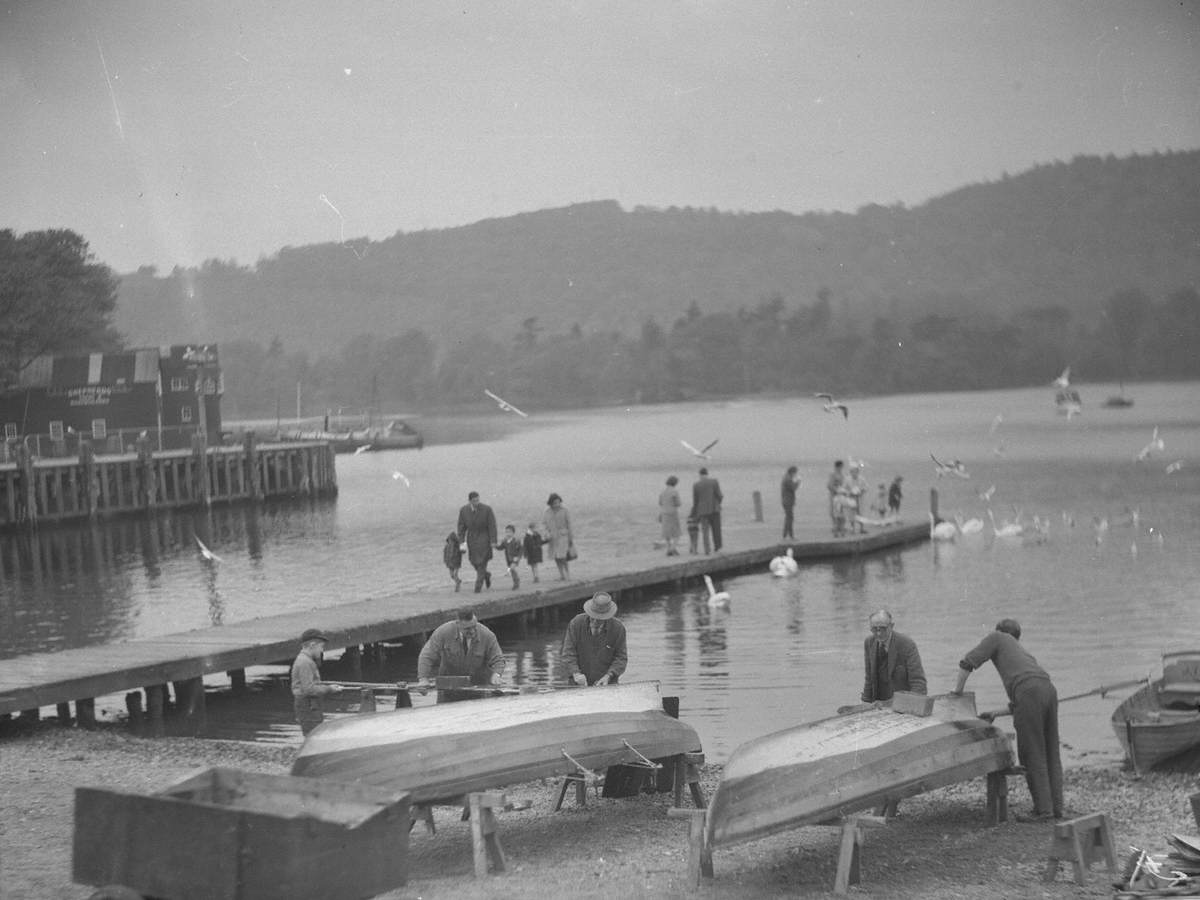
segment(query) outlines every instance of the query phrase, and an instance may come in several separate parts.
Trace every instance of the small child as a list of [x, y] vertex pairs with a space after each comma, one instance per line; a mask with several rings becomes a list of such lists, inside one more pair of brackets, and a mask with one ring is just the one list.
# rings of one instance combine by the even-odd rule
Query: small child
[[455, 592], [459, 592], [461, 585], [461, 580], [459, 576], [459, 571], [461, 567], [463, 554], [457, 532], [450, 532], [445, 541], [443, 556], [443, 560], [455, 585]]
[[514, 591], [520, 587], [519, 577], [517, 568], [522, 556], [522, 542], [516, 538], [514, 526], [510, 524], [505, 527], [503, 540], [495, 548], [504, 551], [505, 561], [512, 578]]
[[686, 527], [689, 539], [689, 553], [693, 555], [698, 554], [698, 544], [700, 527], [698, 518], [693, 510], [689, 515], [686, 521]]
[[535, 522], [530, 522], [523, 537], [523, 554], [532, 572], [532, 579], [534, 583], [539, 583], [538, 567], [543, 560], [542, 545], [547, 542], [539, 533]]

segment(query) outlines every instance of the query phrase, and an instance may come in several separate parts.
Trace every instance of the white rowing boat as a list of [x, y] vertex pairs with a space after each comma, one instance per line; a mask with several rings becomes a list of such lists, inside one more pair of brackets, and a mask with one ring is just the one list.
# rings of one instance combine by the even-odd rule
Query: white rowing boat
[[1006, 769], [1014, 763], [1010, 739], [1000, 729], [976, 716], [973, 694], [934, 696], [931, 715], [921, 716], [899, 712], [891, 708], [869, 708], [788, 728], [747, 742], [733, 751], [710, 805], [706, 825], [709, 847], [734, 843], [868, 809], [930, 789]]
[[539, 778], [639, 761], [639, 756], [656, 759], [701, 749], [696, 730], [665, 713], [657, 681], [599, 687], [551, 689], [499, 697], [361, 715], [324, 723], [309, 734], [291, 771], [295, 775], [362, 783], [409, 793], [412, 803], [426, 803]]

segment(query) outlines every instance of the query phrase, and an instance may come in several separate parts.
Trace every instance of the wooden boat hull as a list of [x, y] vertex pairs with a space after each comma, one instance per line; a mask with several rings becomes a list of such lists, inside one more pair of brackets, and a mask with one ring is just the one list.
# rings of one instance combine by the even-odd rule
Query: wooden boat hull
[[710, 846], [734, 843], [809, 824], [814, 824], [938, 787], [1004, 769], [1014, 764], [1011, 743], [1006, 733], [975, 716], [973, 697], [935, 699], [933, 716], [920, 717], [883, 709], [868, 709], [800, 725], [755, 739], [737, 748], [729, 760], [710, 805], [707, 825]]
[[591, 770], [637, 761], [637, 752], [652, 759], [700, 750], [700, 742], [695, 730], [664, 712], [657, 682], [602, 687], [554, 690], [369, 714], [325, 723], [309, 734], [291, 771], [295, 775], [363, 783], [409, 793], [412, 803], [429, 803], [519, 782], [570, 773], [577, 769], [564, 753]]
[[1167, 709], [1161, 704], [1159, 692], [1163, 683], [1161, 679], [1144, 686], [1121, 703], [1111, 716], [1113, 729], [1135, 771], [1143, 773], [1172, 758], [1200, 746], [1200, 709]]

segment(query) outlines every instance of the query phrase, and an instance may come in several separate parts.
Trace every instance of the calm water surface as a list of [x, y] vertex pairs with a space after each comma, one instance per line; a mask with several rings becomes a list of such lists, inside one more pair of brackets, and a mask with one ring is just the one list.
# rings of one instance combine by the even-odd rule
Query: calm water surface
[[[742, 741], [856, 701], [862, 678], [861, 643], [870, 611], [888, 606], [902, 630], [918, 640], [933, 693], [951, 688], [958, 659], [1003, 615], [1021, 620], [1027, 644], [1066, 695], [1149, 673], [1163, 650], [1199, 646], [1197, 586], [1200, 581], [1200, 391], [1192, 384], [1135, 385], [1131, 410], [1100, 408], [1114, 386], [1083, 386], [1084, 414], [1069, 421], [1054, 413], [1051, 389], [850, 399], [850, 418], [825, 414], [815, 399], [750, 400], [495, 418], [487, 440], [338, 458], [339, 496], [336, 501], [212, 511], [0, 537], [0, 656], [102, 643], [383, 596], [403, 610], [406, 592], [447, 589], [440, 548], [469, 489], [478, 489], [502, 525], [539, 519], [550, 490], [562, 494], [572, 515], [582, 558], [572, 571], [584, 578], [603, 573], [588, 565], [589, 554], [644, 555], [656, 535], [656, 496], [669, 473], [689, 486], [697, 464], [678, 442], [701, 446], [718, 437], [709, 465], [726, 492], [725, 519], [736, 524], [753, 521], [752, 492], [763, 492], [769, 524], [780, 521], [775, 488], [786, 464], [800, 467], [798, 533], [824, 533], [824, 479], [834, 457], [865, 458], [870, 485], [904, 474], [908, 517], [921, 519], [930, 486], [940, 488], [942, 512], [987, 517], [979, 492], [995, 485], [991, 506], [998, 521], [1037, 515], [1050, 522], [1045, 542], [994, 539], [990, 531], [952, 543], [804, 567], [792, 580], [751, 573], [722, 582], [734, 599], [729, 610], [709, 610], [698, 591], [645, 596], [621, 604], [630, 635], [630, 680], [659, 679], [700, 732], [710, 758], [721, 761]], [[1114, 700], [1093, 698], [1063, 705], [1063, 735], [1073, 754], [1116, 759], [1120, 754], [1107, 722]], [[511, 671], [527, 682], [547, 679], [562, 634], [503, 635]], [[1003, 691], [990, 666], [971, 677], [982, 708], [1002, 705]], [[929, 453], [965, 462], [971, 479], [936, 479]], [[1166, 447], [1142, 463], [1134, 460], [1157, 426]], [[264, 730], [294, 741], [285, 708]], [[196, 534], [224, 559], [215, 567], [196, 553]]]

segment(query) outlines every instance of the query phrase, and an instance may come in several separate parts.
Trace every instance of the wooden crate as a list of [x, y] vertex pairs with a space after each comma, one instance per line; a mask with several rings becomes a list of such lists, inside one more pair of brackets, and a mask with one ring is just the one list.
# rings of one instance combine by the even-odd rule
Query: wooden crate
[[73, 857], [73, 880], [90, 885], [120, 885], [164, 900], [259, 900], [374, 896], [406, 883], [409, 822], [408, 794], [351, 784], [292, 776], [263, 775], [216, 767], [199, 771], [156, 794], [141, 795], [96, 788], [76, 788]]

